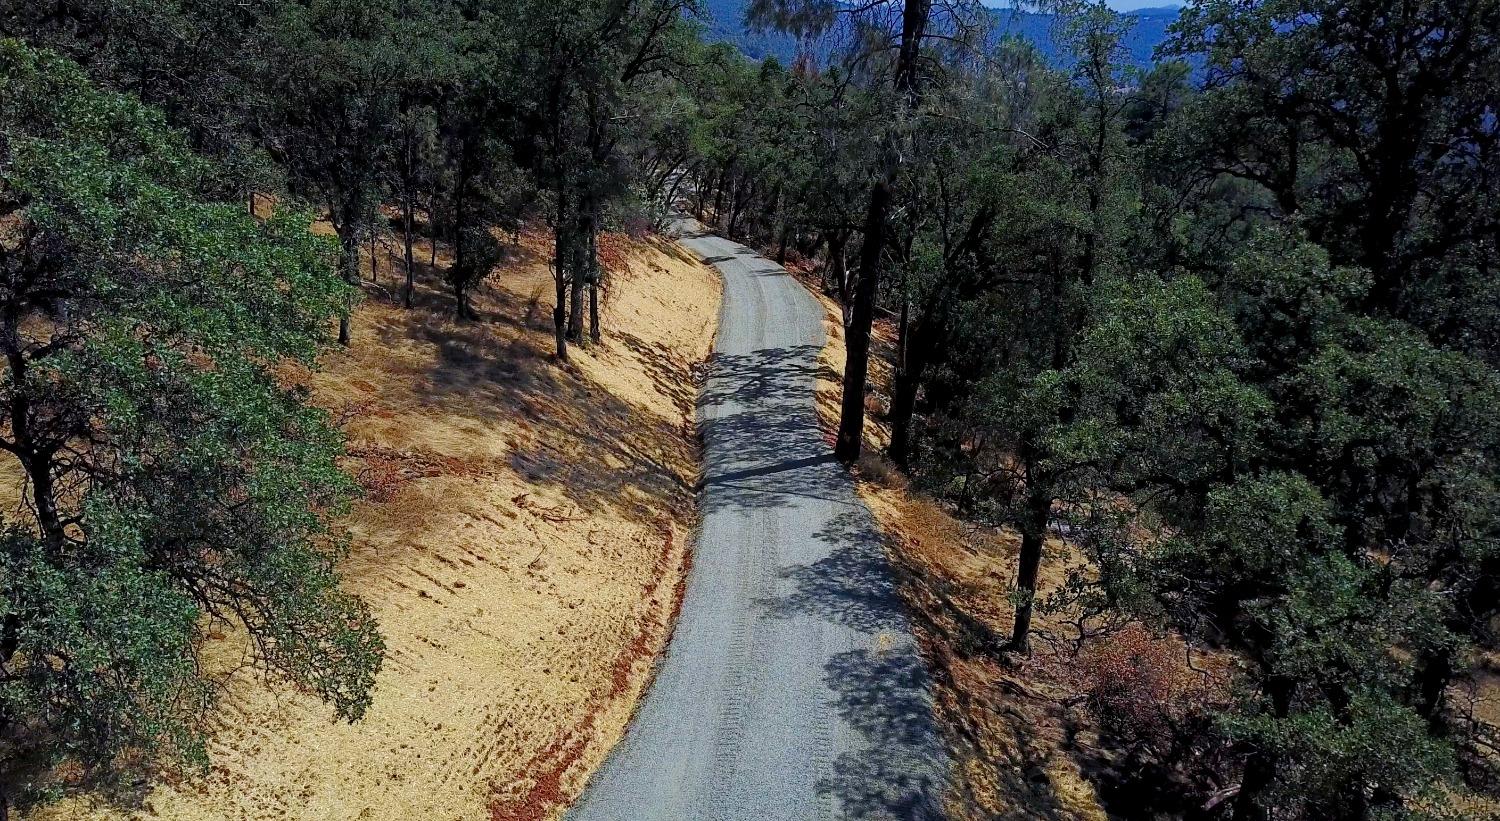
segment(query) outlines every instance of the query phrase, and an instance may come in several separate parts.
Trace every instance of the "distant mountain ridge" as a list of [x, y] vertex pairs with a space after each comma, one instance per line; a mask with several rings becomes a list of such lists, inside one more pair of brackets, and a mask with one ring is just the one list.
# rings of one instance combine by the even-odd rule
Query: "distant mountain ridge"
[[[795, 38], [779, 32], [754, 32], [745, 25], [745, 14], [749, 0], [706, 0], [705, 38], [712, 42], [725, 42], [736, 46], [751, 59], [759, 60], [771, 55], [784, 63], [790, 63], [799, 51]], [[1070, 61], [1055, 37], [1059, 18], [1052, 14], [1019, 11], [1008, 8], [987, 9], [995, 18], [997, 35], [1012, 34], [1031, 41], [1053, 65], [1066, 66]], [[1178, 17], [1181, 9], [1176, 7], [1138, 9], [1119, 13], [1135, 22], [1124, 43], [1133, 65], [1146, 67], [1150, 65], [1154, 51], [1167, 37], [1167, 29]], [[832, 49], [826, 45], [812, 49], [821, 56], [826, 56]]]
[[[1167, 29], [1179, 18], [1181, 7], [1158, 7], [1119, 12], [1120, 16], [1134, 22], [1123, 43], [1132, 65], [1144, 68], [1151, 65], [1155, 49], [1167, 39]], [[1065, 65], [1071, 62], [1056, 38], [1056, 29], [1060, 22], [1057, 15], [1001, 9], [990, 9], [991, 13], [998, 19], [1000, 32], [1017, 35], [1032, 42], [1049, 61], [1056, 65]]]

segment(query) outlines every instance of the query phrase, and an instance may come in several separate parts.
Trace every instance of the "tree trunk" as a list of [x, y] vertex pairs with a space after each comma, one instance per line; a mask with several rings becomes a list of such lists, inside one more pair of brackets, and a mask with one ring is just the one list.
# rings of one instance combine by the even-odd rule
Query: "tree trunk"
[[847, 464], [858, 460], [861, 452], [870, 338], [878, 290], [880, 259], [886, 239], [886, 223], [898, 166], [893, 158], [887, 161], [886, 175], [873, 187], [866, 220], [864, 242], [861, 249], [859, 280], [854, 298], [853, 310], [846, 334], [846, 355], [840, 423], [835, 450], [836, 457]]
[[411, 309], [413, 302], [414, 280], [414, 255], [413, 251], [416, 189], [416, 162], [415, 139], [412, 125], [408, 120], [403, 130], [401, 178], [401, 210], [403, 242], [403, 259], [405, 279], [403, 297], [404, 308]]
[[810, 254], [805, 251], [806, 246], [802, 246], [805, 256], [814, 261], [818, 258], [820, 250], [827, 246], [827, 252], [824, 256], [823, 264], [819, 268], [820, 285], [824, 294], [833, 294], [832, 283], [832, 253], [833, 249], [828, 232], [818, 232], [814, 236]]
[[731, 196], [730, 215], [728, 230], [728, 236], [732, 239], [738, 232], [739, 221], [749, 200], [753, 198], [755, 187], [753, 181], [746, 179], [740, 180]]
[[1443, 715], [1444, 694], [1454, 674], [1451, 653], [1445, 649], [1439, 648], [1422, 653], [1418, 667], [1419, 692], [1415, 707], [1418, 713], [1427, 720], [1430, 734], [1440, 737], [1447, 735], [1448, 727]]
[[599, 343], [602, 338], [602, 331], [600, 323], [598, 292], [602, 271], [599, 261], [597, 246], [599, 221], [595, 218], [591, 223], [591, 231], [589, 239], [589, 254], [590, 266], [589, 289], [589, 335], [592, 343]]
[[724, 229], [726, 237], [733, 238], [735, 231], [735, 224], [739, 194], [744, 183], [741, 177], [737, 176], [731, 179], [728, 191], [727, 214], [721, 217], [721, 224]]
[[469, 135], [465, 134], [459, 141], [458, 170], [454, 195], [451, 227], [454, 261], [449, 277], [453, 281], [456, 300], [455, 308], [457, 319], [468, 319], [466, 299], [468, 271], [466, 267], [468, 257], [465, 239], [468, 225], [468, 198], [469, 184], [472, 174], [468, 165], [471, 155], [469, 143]]
[[[1279, 761], [1274, 751], [1261, 748], [1252, 751], [1247, 761], [1239, 790], [1233, 806], [1233, 821], [1270, 821], [1270, 809], [1259, 800], [1274, 782], [1279, 768]], [[1284, 719], [1288, 714], [1292, 690], [1292, 682], [1282, 677], [1272, 677], [1267, 681], [1266, 690], [1271, 700], [1274, 717]]]
[[723, 208], [723, 200], [725, 185], [725, 178], [729, 175], [730, 169], [727, 163], [721, 170], [717, 182], [714, 203], [714, 210], [712, 224], [716, 226], [722, 226]]
[[433, 187], [429, 194], [427, 208], [428, 233], [430, 240], [430, 256], [429, 267], [436, 272], [439, 231], [436, 210], [440, 197], [439, 187], [435, 181]]
[[828, 261], [827, 265], [830, 293], [837, 295], [842, 304], [847, 304], [848, 291], [847, 282], [846, 250], [849, 236], [842, 230], [829, 235], [828, 240]]
[[1233, 806], [1233, 821], [1269, 821], [1269, 809], [1259, 802], [1259, 797], [1274, 781], [1276, 774], [1276, 766], [1273, 758], [1265, 753], [1256, 751], [1247, 761], [1240, 787]]
[[770, 198], [772, 205], [772, 213], [761, 220], [761, 230], [765, 232], [768, 241], [776, 237], [775, 228], [779, 228], [780, 233], [777, 260], [777, 264], [785, 266], [786, 237], [786, 222], [784, 218], [783, 193], [783, 185], [779, 180], [774, 187]]
[[567, 299], [568, 263], [569, 255], [567, 235], [568, 229], [562, 215], [565, 209], [560, 199], [558, 210], [559, 216], [555, 232], [554, 249], [554, 268], [555, 304], [553, 313], [555, 337], [556, 355], [559, 360], [564, 362], [568, 361], [567, 332]]
[[894, 464], [903, 471], [910, 471], [911, 428], [916, 400], [918, 377], [914, 372], [897, 372], [893, 393], [890, 419], [891, 425], [891, 438], [888, 448], [888, 455]]
[[664, 215], [669, 216], [675, 211], [674, 207], [676, 195], [684, 179], [689, 173], [685, 170], [675, 176], [670, 187], [665, 196]]
[[1360, 261], [1371, 273], [1372, 284], [1365, 299], [1367, 311], [1402, 317], [1405, 266], [1400, 264], [1401, 240], [1407, 229], [1413, 202], [1420, 189], [1416, 160], [1422, 135], [1427, 131], [1426, 117], [1419, 114], [1421, 99], [1398, 94], [1385, 99], [1384, 114], [1377, 123], [1371, 162], [1370, 189], [1361, 202]]
[[591, 281], [589, 288], [589, 310], [590, 338], [593, 343], [599, 343], [602, 338], [602, 332], [600, 326], [600, 322], [597, 277]]
[[[877, 299], [881, 258], [887, 239], [888, 216], [904, 156], [896, 142], [896, 133], [891, 131], [884, 152], [882, 173], [872, 190], [860, 258], [859, 280], [847, 334], [847, 348], [840, 425], [835, 451], [838, 458], [847, 464], [858, 460], [861, 451], [864, 414], [864, 390], [867, 377], [870, 336]], [[932, 0], [903, 0], [902, 37], [897, 58], [894, 85], [900, 100], [898, 118], [914, 108], [919, 98], [917, 62]]]
[[465, 312], [465, 262], [466, 252], [464, 234], [466, 211], [466, 164], [464, 158], [467, 152], [465, 148], [460, 148], [458, 183], [454, 190], [453, 219], [451, 227], [453, 231], [452, 243], [454, 260], [449, 272], [448, 278], [452, 286], [455, 299], [455, 318], [461, 321], [467, 318]]
[[18, 614], [11, 612], [4, 617], [3, 626], [0, 630], [0, 664], [9, 664], [18, 650], [20, 641], [19, 634], [21, 627], [21, 620]]
[[1037, 580], [1051, 512], [1052, 497], [1040, 487], [1034, 469], [1028, 465], [1028, 496], [1025, 516], [1022, 523], [1022, 540], [1015, 589], [1019, 602], [1016, 610], [1009, 649], [1019, 652], [1029, 652], [1029, 634], [1034, 609]]
[[415, 207], [412, 192], [408, 189], [405, 193], [403, 199], [403, 243], [405, 275], [405, 286], [403, 300], [405, 308], [410, 309], [413, 303], [414, 279], [413, 237], [414, 229], [414, 213]]
[[585, 243], [575, 236], [570, 243], [569, 252], [572, 258], [570, 285], [570, 309], [568, 322], [567, 335], [570, 341], [579, 342], [583, 341], [584, 303], [584, 291], [588, 274], [584, 252]]
[[910, 469], [911, 427], [921, 380], [930, 359], [927, 326], [925, 322], [908, 322], [907, 308], [903, 306], [903, 320], [899, 347], [900, 357], [893, 378], [892, 402], [890, 412], [891, 438], [887, 454], [902, 471]]
[[360, 281], [359, 268], [359, 251], [358, 234], [356, 226], [347, 223], [343, 226], [344, 232], [341, 238], [341, 262], [345, 280], [351, 287], [344, 311], [340, 317], [338, 342], [347, 348], [351, 343], [351, 323], [354, 300], [354, 289], [358, 287]]
[[15, 432], [18, 449], [25, 451], [17, 455], [31, 483], [31, 494], [39, 527], [52, 549], [60, 549], [66, 538], [65, 526], [62, 521], [62, 514], [58, 506], [54, 478], [51, 474], [51, 456], [32, 441], [31, 436]]
[[[14, 444], [13, 451], [29, 479], [31, 497], [38, 525], [50, 549], [55, 552], [62, 549], [66, 535], [51, 469], [56, 450], [39, 441], [33, 426], [31, 395], [25, 388], [30, 363], [23, 352], [24, 348], [19, 335], [20, 313], [14, 302], [5, 310], [4, 335], [5, 355], [11, 383], [14, 387], [10, 392], [9, 422]], [[7, 644], [15, 641], [7, 631]]]
[[697, 181], [696, 188], [694, 192], [694, 214], [701, 222], [706, 220], [705, 210], [707, 195], [713, 187], [716, 173], [716, 169], [710, 166], [704, 169], [702, 174]]

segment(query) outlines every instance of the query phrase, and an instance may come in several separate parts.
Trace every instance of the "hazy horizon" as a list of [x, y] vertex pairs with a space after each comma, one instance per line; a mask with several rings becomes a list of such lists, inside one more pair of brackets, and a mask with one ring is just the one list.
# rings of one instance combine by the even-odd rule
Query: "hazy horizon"
[[1168, 7], [1177, 8], [1186, 4], [1172, 0], [1107, 0], [1107, 5], [1116, 11], [1132, 11], [1147, 8], [1161, 8]]

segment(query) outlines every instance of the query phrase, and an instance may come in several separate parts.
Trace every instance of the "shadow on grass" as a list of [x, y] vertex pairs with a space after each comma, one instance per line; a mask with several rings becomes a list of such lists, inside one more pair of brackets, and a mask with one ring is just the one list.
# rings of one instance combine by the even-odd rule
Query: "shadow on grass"
[[[680, 467], [691, 464], [692, 440], [684, 435], [680, 422], [625, 401], [575, 368], [559, 364], [552, 355], [550, 327], [537, 329], [529, 318], [536, 306], [510, 291], [489, 284], [477, 290], [473, 300], [482, 320], [454, 321], [451, 297], [442, 291], [441, 273], [425, 267], [419, 272], [414, 311], [401, 322], [386, 322], [374, 328], [374, 344], [395, 346], [412, 339], [434, 346], [437, 355], [431, 367], [410, 375], [416, 400], [451, 415], [474, 419], [476, 434], [482, 435], [484, 421], [503, 416], [519, 417], [535, 435], [519, 441], [509, 455], [510, 466], [530, 482], [554, 488], [585, 512], [611, 507], [635, 522], [650, 523], [661, 519], [660, 498], [681, 506], [691, 502], [692, 480]], [[684, 415], [691, 410], [693, 390], [691, 368], [663, 346], [626, 334], [606, 338], [604, 348], [631, 352]], [[534, 254], [523, 249], [512, 251], [511, 265], [526, 263]], [[502, 268], [493, 277], [507, 276]]]
[[[949, 795], [948, 807], [955, 817], [1004, 821], [1075, 821], [1088, 815], [1079, 811], [1079, 800], [1062, 795], [1071, 788], [1058, 784], [1049, 768], [1050, 756], [1076, 754], [1077, 717], [1064, 704], [1027, 687], [1020, 675], [1002, 662], [999, 652], [1009, 637], [962, 605], [963, 588], [940, 573], [925, 572], [897, 545], [892, 544], [888, 553], [893, 559], [897, 588], [923, 647], [941, 724], [955, 761], [967, 762]], [[1051, 750], [1045, 735], [1058, 727], [1067, 728], [1068, 742]], [[1087, 779], [1097, 784], [1084, 761]]]

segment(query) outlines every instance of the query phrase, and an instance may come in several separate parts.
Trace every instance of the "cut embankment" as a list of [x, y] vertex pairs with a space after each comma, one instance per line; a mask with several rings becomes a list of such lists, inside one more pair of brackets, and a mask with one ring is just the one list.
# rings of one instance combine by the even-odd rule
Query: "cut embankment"
[[235, 636], [216, 640], [206, 653], [225, 684], [210, 748], [211, 771], [152, 779], [126, 808], [96, 796], [75, 797], [31, 815], [36, 819], [149, 817], [167, 819], [542, 819], [555, 816], [622, 733], [671, 628], [690, 554], [698, 455], [694, 428], [695, 366], [708, 354], [721, 298], [717, 276], [665, 241], [607, 238], [615, 268], [605, 301], [603, 345], [574, 350], [573, 364], [561, 366], [552, 359], [546, 236], [529, 234], [474, 301], [482, 321], [454, 322], [450, 300], [433, 271], [425, 271], [414, 310], [394, 305], [399, 263], [385, 252], [354, 322], [354, 347], [327, 355], [322, 372], [301, 375], [319, 402], [342, 421], [351, 441], [349, 466], [368, 491], [349, 519], [353, 550], [341, 566], [349, 588], [370, 602], [389, 647], [370, 712], [358, 724], [337, 724], [322, 704], [246, 668]]

